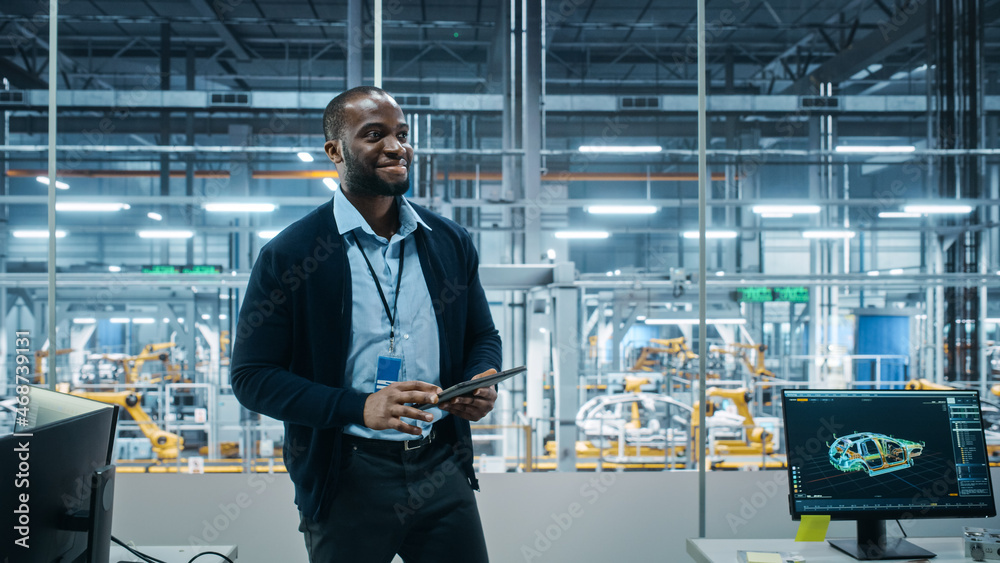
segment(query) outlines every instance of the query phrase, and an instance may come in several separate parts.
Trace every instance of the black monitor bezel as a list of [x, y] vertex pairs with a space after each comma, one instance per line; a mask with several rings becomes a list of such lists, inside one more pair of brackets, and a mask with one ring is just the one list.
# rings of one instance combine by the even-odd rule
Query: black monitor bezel
[[[972, 518], [997, 516], [992, 477], [988, 480], [990, 489], [989, 506], [980, 511], [971, 511], [967, 507], [953, 508], [931, 506], [917, 510], [907, 509], [887, 509], [852, 511], [820, 512], [802, 512], [796, 510], [795, 499], [791, 489], [793, 465], [790, 458], [786, 458], [786, 469], [789, 488], [788, 497], [789, 511], [793, 520], [801, 520], [802, 515], [829, 515], [832, 520], [885, 520], [918, 518], [923, 519], [946, 518]], [[787, 415], [788, 393], [856, 393], [860, 396], [865, 394], [888, 395], [911, 394], [973, 396], [979, 406], [979, 390], [861, 390], [839, 389], [783, 389], [782, 394], [782, 410], [784, 441], [787, 456], [791, 448], [788, 432]], [[989, 457], [987, 456], [987, 468], [989, 473]], [[980, 421], [983, 421], [980, 406]], [[985, 446], [985, 431], [983, 437]]]

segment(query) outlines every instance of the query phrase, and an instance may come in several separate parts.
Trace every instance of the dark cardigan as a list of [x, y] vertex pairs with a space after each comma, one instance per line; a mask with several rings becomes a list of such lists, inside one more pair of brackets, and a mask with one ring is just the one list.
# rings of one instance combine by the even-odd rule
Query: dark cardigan
[[[349, 423], [363, 424], [363, 408], [368, 395], [352, 390], [344, 377], [351, 332], [352, 287], [346, 249], [335, 222], [332, 199], [289, 227], [264, 246], [254, 266], [239, 315], [231, 363], [231, 378], [234, 394], [246, 408], [285, 422], [284, 461], [295, 487], [295, 501], [301, 513], [319, 521], [324, 500], [336, 491], [342, 428]], [[441, 386], [446, 388], [489, 369], [501, 369], [501, 345], [478, 274], [478, 256], [468, 233], [460, 226], [415, 204], [411, 205], [432, 230], [418, 228], [415, 235], [419, 259], [433, 305], [439, 332]], [[436, 424], [440, 436], [462, 449], [458, 454], [471, 485], [479, 490], [472, 464], [470, 423], [452, 414]]]

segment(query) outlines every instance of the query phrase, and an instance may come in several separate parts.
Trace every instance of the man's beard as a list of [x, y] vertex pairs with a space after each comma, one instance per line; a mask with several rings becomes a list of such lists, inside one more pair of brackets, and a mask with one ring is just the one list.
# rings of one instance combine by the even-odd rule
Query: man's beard
[[378, 176], [376, 170], [365, 166], [365, 164], [356, 159], [348, 150], [345, 144], [341, 144], [344, 157], [345, 173], [341, 183], [346, 185], [351, 193], [363, 196], [399, 196], [407, 192], [410, 188], [409, 175], [402, 182], [388, 182]]

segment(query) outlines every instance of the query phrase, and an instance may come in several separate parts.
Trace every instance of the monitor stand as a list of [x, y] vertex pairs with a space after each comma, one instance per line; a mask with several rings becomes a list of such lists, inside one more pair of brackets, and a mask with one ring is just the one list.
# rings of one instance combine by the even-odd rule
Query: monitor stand
[[875, 519], [857, 520], [857, 539], [831, 539], [827, 542], [839, 550], [859, 560], [914, 559], [925, 559], [935, 557], [935, 553], [928, 551], [901, 538], [886, 538], [885, 521]]

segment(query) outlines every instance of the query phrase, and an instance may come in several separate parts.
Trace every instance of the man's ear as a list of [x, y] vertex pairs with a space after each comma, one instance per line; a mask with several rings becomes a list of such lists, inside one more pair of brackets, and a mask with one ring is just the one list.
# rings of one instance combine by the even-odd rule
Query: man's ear
[[344, 160], [341, 148], [341, 140], [329, 140], [324, 145], [324, 150], [330, 160], [337, 164], [341, 164]]

